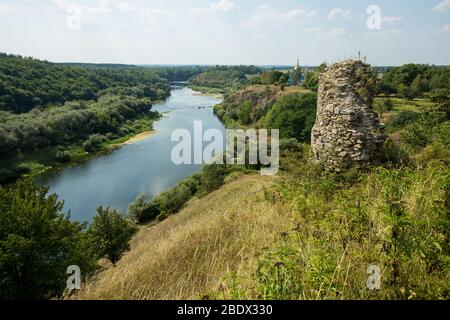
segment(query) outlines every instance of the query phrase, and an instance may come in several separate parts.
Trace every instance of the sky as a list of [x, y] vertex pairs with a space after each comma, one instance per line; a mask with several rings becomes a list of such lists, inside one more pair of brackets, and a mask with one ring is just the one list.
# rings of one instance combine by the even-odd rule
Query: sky
[[290, 0], [116, 0], [0, 0], [0, 52], [13, 53], [58, 62], [124, 63], [129, 64], [244, 64], [267, 65], [293, 65], [299, 57], [301, 65], [317, 65], [323, 62], [330, 63], [357, 56], [359, 51], [372, 65], [399, 65], [407, 63], [422, 63], [442, 65], [450, 65], [450, 0], [320, 0], [312, 1]]

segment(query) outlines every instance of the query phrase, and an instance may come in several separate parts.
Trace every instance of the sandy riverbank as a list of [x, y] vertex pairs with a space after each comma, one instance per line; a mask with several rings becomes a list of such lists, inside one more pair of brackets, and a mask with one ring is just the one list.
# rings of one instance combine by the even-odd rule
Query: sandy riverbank
[[120, 144], [121, 145], [126, 145], [135, 143], [140, 141], [154, 134], [155, 132], [155, 130], [151, 130], [153, 131], [148, 131], [137, 134], [132, 137], [126, 141]]

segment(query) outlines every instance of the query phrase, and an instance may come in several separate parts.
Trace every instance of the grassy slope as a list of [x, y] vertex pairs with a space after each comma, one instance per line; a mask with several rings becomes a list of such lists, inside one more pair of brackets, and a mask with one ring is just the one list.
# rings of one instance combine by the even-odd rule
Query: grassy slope
[[126, 254], [115, 268], [100, 273], [96, 280], [90, 282], [77, 298], [82, 299], [195, 299], [215, 290], [229, 271], [250, 268], [255, 262], [255, 250], [270, 246], [281, 232], [287, 228], [288, 220], [283, 218], [284, 212], [275, 205], [268, 207], [264, 201], [263, 190], [271, 185], [273, 179], [256, 175], [240, 177], [202, 199], [193, 200], [184, 210], [155, 226], [145, 226], [131, 242], [131, 251]]
[[[83, 299], [193, 299], [197, 298], [262, 299], [449, 299], [448, 226], [448, 186], [449, 182], [448, 151], [437, 153], [427, 150], [436, 143], [442, 143], [442, 133], [429, 131], [431, 138], [428, 146], [410, 153], [415, 160], [410, 168], [402, 165], [359, 172], [353, 170], [345, 174], [326, 173], [308, 161], [308, 149], [305, 145], [304, 155], [289, 155], [282, 159], [282, 170], [276, 179], [257, 175], [241, 177], [202, 199], [193, 200], [180, 213], [157, 225], [144, 227], [132, 241], [132, 248], [119, 263], [117, 267], [101, 273], [84, 288], [76, 298]], [[380, 265], [382, 274], [382, 291], [371, 291], [366, 288], [367, 267], [372, 264]], [[393, 114], [404, 108], [396, 104]], [[442, 123], [441, 130], [449, 130]]]

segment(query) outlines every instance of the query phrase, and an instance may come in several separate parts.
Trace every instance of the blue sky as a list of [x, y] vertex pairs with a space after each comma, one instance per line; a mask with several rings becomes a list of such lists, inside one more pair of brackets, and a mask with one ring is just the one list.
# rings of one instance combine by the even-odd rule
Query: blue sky
[[[396, 65], [408, 63], [450, 64], [450, 0], [372, 0], [368, 1], [330, 0], [303, 1], [295, 0], [269, 0], [265, 1], [245, 0], [34, 0], [0, 0], [0, 51], [19, 54], [59, 62], [77, 61], [82, 62], [150, 64], [294, 64], [298, 56], [303, 65], [317, 65], [324, 61], [333, 62], [357, 55], [360, 50], [373, 65]], [[381, 24], [379, 29], [368, 28], [367, 21], [370, 15], [366, 10], [370, 5], [376, 5], [380, 10]]]

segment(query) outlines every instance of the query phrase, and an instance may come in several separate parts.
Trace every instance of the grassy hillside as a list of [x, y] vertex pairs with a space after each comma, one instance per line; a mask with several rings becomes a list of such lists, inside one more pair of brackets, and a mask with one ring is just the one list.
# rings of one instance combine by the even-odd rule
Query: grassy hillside
[[[245, 176], [231, 182], [204, 198], [191, 201], [185, 209], [158, 224], [143, 227], [131, 243], [131, 249], [116, 266], [99, 274], [84, 287], [75, 299], [405, 299], [446, 299], [449, 295], [448, 226], [450, 172], [444, 164], [437, 161], [424, 168], [376, 168], [363, 172], [352, 171], [345, 174], [327, 173], [308, 161], [308, 148], [300, 155], [290, 154], [283, 159], [283, 173], [275, 179], [257, 175]], [[382, 291], [367, 290], [367, 267], [373, 264], [380, 266], [382, 274]]]
[[272, 185], [273, 179], [256, 175], [243, 177], [226, 185], [219, 190], [199, 200], [194, 200], [181, 212], [156, 225], [150, 225], [143, 227], [131, 243], [131, 251], [124, 256], [117, 266], [100, 274], [82, 290], [76, 299], [190, 299], [201, 298], [217, 289], [225, 276], [230, 272], [250, 267], [256, 261], [255, 252], [271, 245], [281, 233], [289, 228], [289, 221], [283, 218], [285, 212], [276, 206], [268, 206], [264, 198], [264, 191]]
[[[406, 108], [396, 102], [386, 127], [389, 138], [385, 144], [384, 165], [340, 173], [326, 172], [310, 161], [309, 146], [305, 144], [296, 152], [282, 151], [281, 170], [277, 176], [269, 178], [258, 175], [242, 176], [203, 198], [192, 200], [180, 211], [159, 224], [144, 226], [132, 241], [131, 250], [116, 266], [100, 273], [88, 283], [75, 298], [80, 299], [368, 299], [448, 299], [450, 284], [449, 236], [450, 224], [450, 159], [449, 122], [445, 112], [410, 106]], [[368, 268], [372, 265], [379, 266], [381, 273], [381, 290], [372, 291], [367, 288]]]

